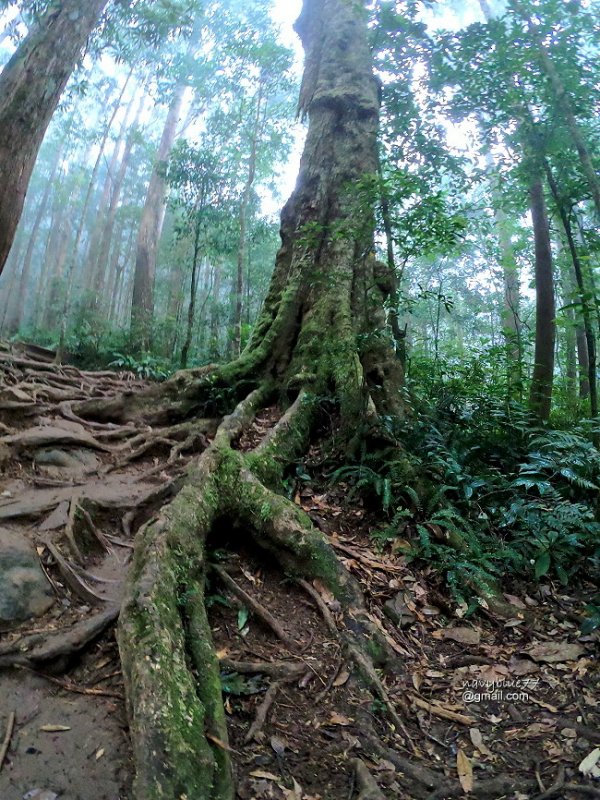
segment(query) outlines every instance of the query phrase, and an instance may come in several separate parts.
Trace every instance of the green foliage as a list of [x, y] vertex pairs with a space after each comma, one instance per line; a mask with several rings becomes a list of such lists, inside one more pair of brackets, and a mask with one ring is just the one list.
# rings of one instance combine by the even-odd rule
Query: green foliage
[[165, 361], [157, 358], [149, 354], [143, 354], [137, 357], [130, 355], [126, 355], [119, 353], [114, 353], [115, 359], [108, 364], [109, 367], [127, 371], [133, 372], [141, 378], [156, 380], [164, 380], [170, 375], [173, 370]]
[[236, 696], [245, 696], [258, 694], [264, 691], [264, 682], [261, 676], [246, 677], [235, 672], [230, 673], [221, 673], [221, 684], [223, 693]]
[[476, 594], [483, 594], [502, 577], [532, 581], [555, 579], [565, 586], [576, 577], [597, 572], [600, 565], [600, 505], [599, 498], [600, 452], [592, 442], [593, 425], [570, 423], [568, 430], [536, 427], [524, 406], [504, 399], [495, 382], [485, 377], [490, 365], [476, 358], [455, 374], [442, 367], [437, 377], [424, 382], [419, 368], [416, 386], [408, 397], [413, 406], [405, 421], [393, 421], [392, 429], [407, 456], [392, 458], [393, 448], [362, 454], [360, 463], [344, 465], [332, 474], [332, 480], [349, 483], [349, 501], [359, 494], [389, 520], [373, 535], [382, 547], [394, 542], [412, 560], [428, 563], [443, 575], [454, 597], [461, 602]]

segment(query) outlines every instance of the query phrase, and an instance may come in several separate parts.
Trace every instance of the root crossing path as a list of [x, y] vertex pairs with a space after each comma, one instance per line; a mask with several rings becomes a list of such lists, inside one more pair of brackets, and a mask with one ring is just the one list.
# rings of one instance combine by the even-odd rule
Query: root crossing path
[[[488, 614], [485, 625], [461, 622], [433, 576], [420, 574], [392, 551], [378, 552], [370, 535], [375, 522], [360, 504], [344, 501], [344, 487], [327, 488], [318, 475], [325, 440], [308, 439], [311, 400], [301, 392], [289, 407], [279, 409], [267, 386], [253, 391], [225, 416], [121, 424], [80, 410], [108, 406], [118, 397], [138, 395], [146, 385], [131, 374], [88, 372], [52, 363], [52, 355], [38, 348], [0, 348], [0, 461], [0, 580], [14, 588], [13, 619], [4, 603], [0, 652], [0, 798], [18, 800], [26, 796], [75, 800], [224, 800], [228, 798], [316, 799], [484, 797], [596, 797], [599, 790], [578, 765], [599, 745], [594, 638], [578, 634], [579, 598], [560, 596], [510, 598], [524, 613], [508, 621]], [[25, 609], [10, 557], [17, 541], [36, 572], [41, 606]], [[502, 691], [466, 693], [477, 686], [505, 686], [517, 681], [520, 698], [509, 700]], [[281, 471], [300, 452], [306, 452], [302, 470]]]

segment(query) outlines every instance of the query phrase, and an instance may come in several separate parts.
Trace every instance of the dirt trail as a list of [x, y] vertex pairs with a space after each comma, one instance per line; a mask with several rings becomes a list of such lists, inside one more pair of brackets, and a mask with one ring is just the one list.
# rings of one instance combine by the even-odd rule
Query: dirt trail
[[[389, 706], [365, 691], [337, 636], [338, 606], [322, 586], [294, 584], [245, 543], [244, 531], [223, 528], [213, 532], [209, 601], [215, 643], [221, 663], [224, 695], [240, 799], [340, 800], [358, 796], [353, 758], [366, 762], [384, 797], [415, 799], [470, 796], [490, 798], [600, 797], [593, 775], [600, 774], [600, 756], [585, 775], [577, 768], [600, 744], [599, 673], [595, 656], [597, 635], [580, 636], [579, 621], [589, 587], [582, 586], [575, 597], [548, 585], [531, 595], [517, 585], [508, 600], [521, 611], [507, 621], [488, 612], [466, 621], [434, 575], [417, 570], [391, 548], [379, 552], [371, 535], [378, 524], [358, 502], [347, 502], [347, 487], [329, 488], [320, 471], [323, 444], [316, 444], [306, 465], [313, 481], [290, 477], [289, 494], [309, 513], [365, 588], [371, 617], [399, 658], [394, 672], [385, 676], [385, 691], [402, 724], [390, 720]], [[0, 348], [0, 527], [31, 543], [54, 592], [54, 603], [43, 616], [16, 624], [0, 623], [0, 746], [13, 712], [15, 720], [0, 773], [0, 800], [20, 800], [36, 789], [47, 791], [39, 800], [130, 800], [132, 766], [114, 625], [137, 529], [176, 494], [187, 465], [209, 440], [186, 425], [155, 429], [85, 422], [72, 413], [71, 402], [138, 390], [145, 384], [129, 374], [91, 373], [53, 365], [45, 350]], [[239, 449], [253, 450], [281, 416], [276, 407], [263, 410], [238, 442]]]

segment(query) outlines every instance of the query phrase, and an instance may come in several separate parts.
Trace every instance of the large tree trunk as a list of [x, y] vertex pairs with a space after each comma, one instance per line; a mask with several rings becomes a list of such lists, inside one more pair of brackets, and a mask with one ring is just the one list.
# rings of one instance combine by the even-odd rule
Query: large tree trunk
[[89, 0], [83, 4], [78, 0], [63, 0], [59, 5], [53, 5], [42, 19], [38, 27], [28, 35], [0, 74], [0, 211], [0, 272], [4, 267], [22, 211], [27, 189], [35, 161], [46, 130], [65, 86], [73, 70], [88, 37], [108, 0]]
[[[249, 345], [237, 360], [224, 366], [182, 372], [152, 389], [111, 400], [93, 401], [76, 405], [76, 413], [101, 420], [133, 418], [156, 422], [185, 419], [192, 429], [203, 422], [195, 417], [213, 414], [222, 419], [213, 441], [186, 476], [186, 484], [169, 507], [139, 531], [120, 622], [119, 637], [137, 772], [134, 795], [139, 800], [231, 800], [235, 795], [217, 665], [204, 605], [207, 538], [216, 520], [227, 519], [272, 556], [289, 575], [320, 580], [340, 602], [341, 639], [377, 698], [388, 698], [387, 709], [398, 731], [403, 727], [367, 653], [392, 653], [366, 612], [360, 590], [321, 533], [313, 528], [307, 515], [280, 494], [285, 468], [307, 450], [316, 419], [317, 398], [327, 396], [337, 403], [347, 440], [373, 430], [382, 415], [401, 413], [402, 372], [385, 321], [381, 272], [373, 256], [374, 218], [371, 208], [357, 203], [355, 183], [377, 173], [378, 93], [372, 70], [366, 11], [361, 3], [344, 0], [306, 0], [297, 27], [307, 53], [300, 108], [310, 121], [297, 187], [282, 212], [280, 248], [270, 289]], [[251, 453], [242, 453], [234, 446], [244, 428], [275, 396], [291, 402], [283, 418]]]
[[132, 303], [131, 328], [134, 339], [138, 341], [141, 350], [149, 346], [151, 325], [154, 311], [154, 288], [157, 254], [164, 218], [167, 187], [165, 172], [165, 166], [175, 142], [177, 126], [181, 113], [186, 87], [182, 82], [176, 89], [168, 111], [153, 171], [150, 180], [138, 231]]
[[536, 329], [535, 338], [534, 366], [530, 396], [530, 408], [534, 415], [544, 422], [550, 415], [553, 384], [555, 336], [556, 336], [553, 266], [548, 220], [541, 176], [534, 173], [530, 187], [530, 196], [535, 244]]

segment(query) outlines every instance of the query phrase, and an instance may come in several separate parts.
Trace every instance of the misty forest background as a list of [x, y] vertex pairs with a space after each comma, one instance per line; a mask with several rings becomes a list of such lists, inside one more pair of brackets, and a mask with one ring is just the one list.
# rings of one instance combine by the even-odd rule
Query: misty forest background
[[[387, 265], [387, 314], [405, 370], [407, 403], [413, 408], [403, 435], [406, 447], [439, 487], [425, 499], [404, 485], [396, 464], [378, 453], [338, 467], [335, 476], [372, 496], [389, 523], [381, 538], [400, 537], [408, 519], [418, 519], [418, 554], [438, 563], [454, 588], [508, 568], [568, 581], [582, 565], [598, 564], [597, 482], [599, 467], [595, 344], [600, 327], [600, 191], [599, 166], [600, 18], [598, 0], [449, 0], [445, 3], [377, 0], [372, 3], [372, 40], [381, 87], [380, 171], [354, 187], [359, 202], [377, 205], [379, 259]], [[279, 243], [277, 209], [288, 192], [286, 162], [297, 150], [303, 124], [295, 119], [300, 67], [272, 20], [270, 0], [143, 0], [119, 5], [94, 35], [48, 129], [32, 178], [22, 219], [0, 285], [0, 328], [2, 337], [24, 339], [57, 349], [82, 366], [133, 370], [146, 377], [162, 380], [177, 369], [235, 357], [246, 344], [265, 295]], [[48, 3], [0, 3], [0, 64], [7, 60]], [[432, 524], [472, 537], [468, 559], [432, 537]]]

